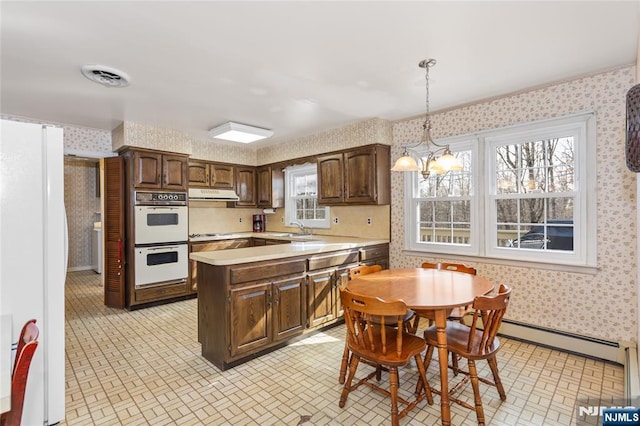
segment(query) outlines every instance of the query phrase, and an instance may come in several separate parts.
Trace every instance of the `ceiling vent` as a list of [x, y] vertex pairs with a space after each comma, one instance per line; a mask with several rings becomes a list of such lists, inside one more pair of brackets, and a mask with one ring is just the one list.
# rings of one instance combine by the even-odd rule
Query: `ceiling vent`
[[87, 79], [108, 87], [115, 87], [120, 88], [129, 86], [130, 81], [130, 77], [124, 72], [108, 66], [100, 65], [84, 65], [81, 69], [82, 73]]

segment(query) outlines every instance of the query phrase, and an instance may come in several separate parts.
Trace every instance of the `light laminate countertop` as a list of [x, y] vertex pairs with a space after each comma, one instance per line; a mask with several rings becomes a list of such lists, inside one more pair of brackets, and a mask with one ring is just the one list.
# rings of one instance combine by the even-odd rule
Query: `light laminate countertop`
[[203, 252], [195, 252], [190, 254], [190, 259], [216, 266], [222, 266], [301, 256], [319, 254], [328, 252], [360, 248], [380, 244], [388, 244], [390, 240], [382, 239], [369, 239], [350, 237], [314, 235], [301, 236], [301, 235], [286, 236], [288, 233], [268, 232], [262, 233], [238, 233], [236, 238], [249, 237], [284, 240], [292, 242], [288, 244], [271, 245]]

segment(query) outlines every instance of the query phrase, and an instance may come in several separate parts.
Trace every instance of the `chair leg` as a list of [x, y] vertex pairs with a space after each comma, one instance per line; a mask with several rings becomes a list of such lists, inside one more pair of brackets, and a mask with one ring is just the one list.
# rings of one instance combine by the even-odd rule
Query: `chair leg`
[[398, 369], [394, 366], [390, 366], [389, 369], [390, 393], [391, 393], [391, 414], [392, 426], [399, 426], [398, 398]]
[[452, 369], [453, 371], [454, 376], [457, 376], [459, 372], [459, 366], [458, 364], [459, 358], [457, 354], [453, 352], [451, 352]]
[[495, 385], [499, 393], [500, 397], [502, 401], [506, 401], [506, 394], [503, 386], [500, 379], [498, 369], [496, 357], [495, 356], [487, 359], [488, 363], [493, 375]]
[[421, 361], [419, 355], [416, 355], [414, 359], [418, 368], [420, 376], [418, 382], [422, 381], [425, 388], [425, 392], [429, 405], [433, 405], [433, 398], [430, 386], [427, 380], [426, 375], [426, 370], [423, 363]]
[[[431, 361], [432, 356], [434, 351], [434, 347], [432, 346], [427, 346], [427, 350], [424, 359], [423, 366], [425, 371], [425, 375]], [[422, 390], [422, 383], [419, 379], [418, 382], [416, 386], [415, 394], [418, 395]]]
[[475, 361], [469, 359], [468, 362], [469, 372], [474, 394], [474, 398], [475, 408], [478, 424], [479, 425], [484, 426], [485, 424], [484, 413], [480, 393], [478, 376]]
[[357, 369], [360, 360], [361, 359], [357, 356], [352, 355], [349, 367], [349, 374], [345, 382], [340, 399], [339, 403], [339, 407], [342, 408], [344, 407], [349, 394], [351, 390], [351, 385]]
[[418, 329], [420, 320], [420, 316], [417, 314], [415, 314], [412, 324], [410, 321], [406, 323], [407, 328], [407, 332], [411, 334], [416, 334]]
[[346, 373], [348, 362], [349, 364], [349, 350], [346, 341], [345, 342], [345, 346], [342, 359], [339, 376], [339, 383], [344, 385]]

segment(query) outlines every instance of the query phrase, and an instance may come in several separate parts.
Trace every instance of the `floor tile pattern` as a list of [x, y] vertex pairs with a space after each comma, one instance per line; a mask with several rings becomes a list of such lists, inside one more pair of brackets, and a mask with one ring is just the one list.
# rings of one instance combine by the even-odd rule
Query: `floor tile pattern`
[[[390, 424], [389, 399], [363, 386], [351, 394], [344, 409], [337, 407], [342, 387], [337, 380], [344, 342], [345, 327], [341, 325], [298, 341], [286, 347], [223, 372], [201, 357], [196, 328], [197, 303], [195, 299], [132, 311], [111, 309], [104, 306], [99, 276], [90, 271], [68, 273], [66, 291], [66, 418], [65, 425], [371, 425]], [[495, 388], [480, 383], [487, 425], [575, 425], [576, 399], [589, 397], [618, 398], [623, 395], [623, 368], [619, 365], [597, 361], [502, 337], [498, 363], [508, 400], [502, 403]], [[424, 401], [401, 421], [401, 425], [431, 425], [440, 423], [439, 396], [434, 396], [435, 404], [429, 407]], [[416, 382], [417, 370], [414, 364], [400, 370], [400, 392], [410, 397]], [[475, 412], [452, 404], [452, 425], [476, 425]], [[430, 385], [439, 387], [437, 362], [434, 358], [427, 373]], [[473, 404], [473, 393], [470, 385], [466, 385], [457, 396]], [[491, 374], [486, 362], [478, 362], [479, 374], [488, 378]], [[370, 367], [361, 365], [358, 375]], [[451, 376], [453, 385], [459, 380]]]

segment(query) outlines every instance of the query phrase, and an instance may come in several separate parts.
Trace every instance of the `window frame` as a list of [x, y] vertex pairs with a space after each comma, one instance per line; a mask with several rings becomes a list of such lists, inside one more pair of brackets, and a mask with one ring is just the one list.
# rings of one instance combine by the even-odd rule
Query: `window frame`
[[[474, 146], [472, 153], [472, 176], [476, 185], [472, 191], [475, 201], [471, 209], [471, 246], [455, 244], [427, 244], [418, 242], [416, 236], [417, 212], [414, 191], [417, 179], [421, 178], [419, 172], [405, 173], [404, 179], [405, 233], [405, 249], [420, 255], [428, 254], [435, 256], [445, 254], [460, 258], [493, 259], [500, 263], [504, 261], [512, 261], [534, 264], [562, 265], [595, 268], [597, 263], [597, 214], [596, 174], [587, 172], [596, 170], [596, 116], [594, 111], [586, 111], [558, 118], [553, 118], [490, 130], [462, 136], [437, 140], [437, 144], [448, 144], [454, 153], [470, 143]], [[567, 130], [576, 134], [575, 145], [574, 192], [578, 203], [574, 207], [574, 252], [565, 252], [558, 250], [516, 249], [498, 246], [495, 200], [499, 198], [495, 186], [496, 162], [495, 148], [506, 143], [513, 144], [566, 135]]]
[[[419, 181], [423, 178], [419, 172], [405, 173], [405, 247], [411, 250], [439, 253], [469, 255], [476, 255], [479, 250], [479, 239], [472, 239], [470, 245], [439, 243], [419, 241], [415, 238], [417, 234], [414, 224], [419, 223], [417, 205], [420, 201], [430, 199], [414, 196], [418, 188]], [[478, 182], [479, 177], [478, 162], [478, 148], [475, 137], [466, 136], [441, 139], [436, 142], [440, 145], [448, 145], [453, 154], [460, 151], [471, 151], [472, 158], [471, 163], [471, 178], [473, 182]], [[474, 185], [469, 198], [471, 203], [470, 220], [470, 229], [471, 235], [478, 234], [478, 221], [473, 219], [477, 217], [479, 199], [478, 194], [479, 185]], [[425, 146], [424, 148], [415, 152], [421, 156], [427, 156], [427, 150]]]
[[[321, 208], [325, 210], [325, 219], [304, 219], [298, 220], [296, 216], [296, 200], [295, 196], [292, 192], [294, 179], [299, 176], [304, 176], [312, 174], [317, 174], [317, 165], [314, 163], [307, 163], [300, 165], [289, 166], [284, 169], [285, 177], [285, 212], [284, 216], [285, 222], [285, 226], [290, 227], [298, 227], [294, 222], [300, 222], [305, 228], [330, 229], [330, 210], [328, 206], [318, 206], [318, 210]], [[318, 193], [316, 190], [316, 196], [311, 198], [315, 198], [317, 203]]]

